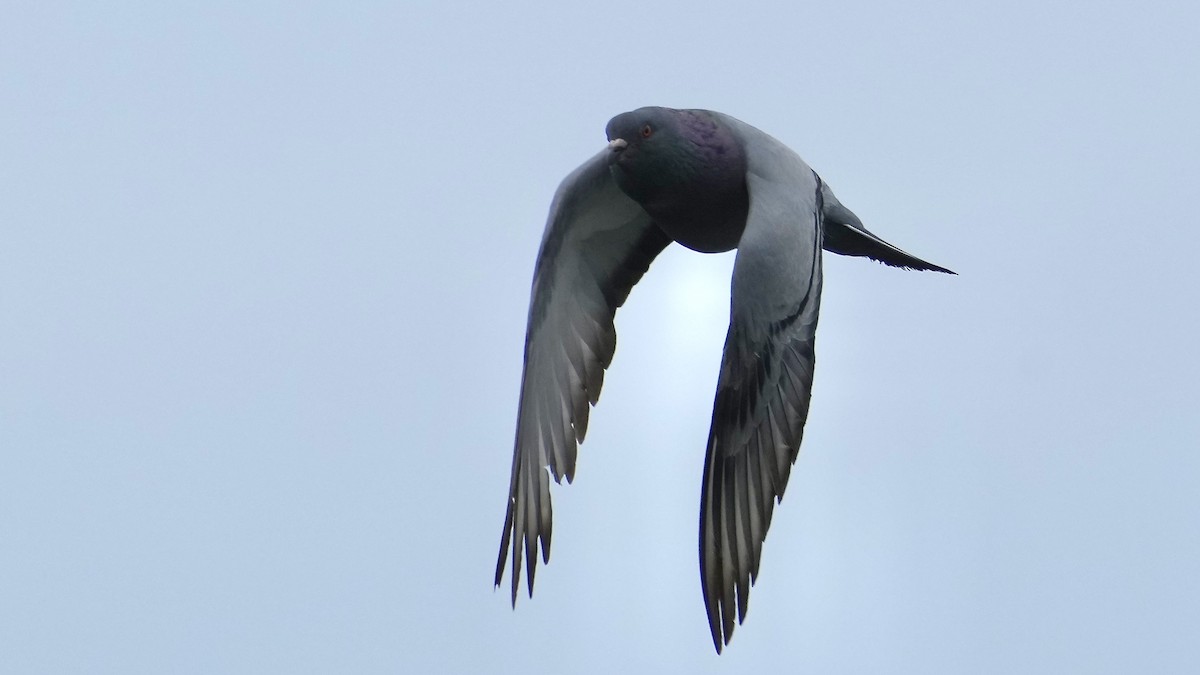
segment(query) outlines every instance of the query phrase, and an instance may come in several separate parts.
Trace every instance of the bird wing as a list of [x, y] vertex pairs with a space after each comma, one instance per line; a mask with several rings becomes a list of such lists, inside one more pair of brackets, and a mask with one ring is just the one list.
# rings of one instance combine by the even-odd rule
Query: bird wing
[[716, 651], [731, 640], [735, 615], [739, 623], [745, 618], [749, 589], [757, 576], [761, 552], [775, 503], [782, 498], [792, 463], [796, 460], [809, 407], [814, 364], [814, 346], [822, 279], [821, 261], [823, 198], [820, 179], [793, 151], [764, 133], [724, 115], [744, 142], [747, 152], [750, 205], [744, 234], [739, 244], [733, 272], [731, 317], [718, 381], [703, 477], [700, 523], [700, 564], [704, 599]]
[[822, 193], [824, 204], [824, 234], [823, 245], [824, 249], [837, 254], [851, 256], [866, 257], [891, 266], [914, 270], [935, 271], [951, 274], [956, 274], [949, 269], [933, 264], [911, 255], [883, 240], [865, 228], [857, 216], [838, 201], [827, 184], [823, 184]]
[[524, 362], [510, 487], [495, 580], [499, 587], [512, 544], [512, 601], [515, 606], [520, 579], [520, 561], [524, 550], [528, 590], [532, 596], [539, 541], [544, 562], [548, 562], [552, 527], [548, 467], [556, 482], [573, 480], [578, 442], [584, 441], [590, 405], [597, 403], [604, 375], [615, 350], [614, 314], [653, 260], [671, 241], [643, 209], [616, 186], [608, 168], [609, 149], [594, 156], [563, 180], [553, 200], [535, 268], [524, 352]]

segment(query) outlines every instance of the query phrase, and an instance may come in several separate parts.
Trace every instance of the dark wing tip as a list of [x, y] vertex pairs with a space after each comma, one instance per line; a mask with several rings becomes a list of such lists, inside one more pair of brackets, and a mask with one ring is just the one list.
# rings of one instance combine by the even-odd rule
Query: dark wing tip
[[903, 269], [917, 271], [926, 271], [937, 272], [957, 276], [957, 273], [947, 268], [942, 267], [935, 264], [912, 257], [912, 261], [917, 261], [921, 264], [914, 264], [896, 265], [885, 260], [874, 259], [886, 265], [894, 266], [898, 266]]
[[[498, 589], [501, 586], [508, 556], [510, 540], [512, 536], [513, 520], [513, 513], [514, 505], [511, 496], [508, 501], [504, 526], [502, 530], [502, 538], [498, 558], [494, 580], [494, 589]], [[515, 594], [512, 602], [515, 608]]]

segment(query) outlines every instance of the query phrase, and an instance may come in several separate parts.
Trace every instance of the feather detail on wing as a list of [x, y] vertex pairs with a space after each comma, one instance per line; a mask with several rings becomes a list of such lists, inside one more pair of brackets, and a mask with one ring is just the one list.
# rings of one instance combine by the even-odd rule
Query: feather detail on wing
[[524, 557], [528, 590], [532, 596], [539, 546], [543, 563], [548, 562], [552, 529], [549, 478], [573, 480], [578, 443], [585, 437], [590, 405], [595, 405], [616, 345], [614, 315], [653, 260], [671, 241], [651, 220], [644, 210], [620, 191], [609, 174], [607, 149], [586, 162], [562, 182], [554, 199], [535, 268], [527, 330], [512, 472], [504, 526], [495, 576], [495, 586], [501, 584], [511, 544], [512, 564], [512, 601], [515, 606]]
[[822, 196], [820, 179], [790, 150], [762, 132], [740, 123], [735, 125], [748, 147], [749, 216], [734, 265], [731, 316], [714, 405], [702, 486], [699, 548], [703, 595], [714, 645], [719, 653], [747, 613], [749, 589], [757, 579], [764, 541], [776, 503], [783, 497], [792, 465], [797, 457], [808, 412], [814, 367], [814, 345], [821, 291]]

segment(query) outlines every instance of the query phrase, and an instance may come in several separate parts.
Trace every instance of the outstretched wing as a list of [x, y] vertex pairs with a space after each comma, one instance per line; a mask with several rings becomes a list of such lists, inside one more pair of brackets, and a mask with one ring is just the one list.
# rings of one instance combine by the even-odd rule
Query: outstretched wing
[[913, 270], [936, 271], [951, 274], [957, 274], [950, 270], [923, 260], [909, 254], [876, 236], [864, 227], [860, 219], [851, 211], [840, 203], [826, 184], [822, 186], [824, 226], [823, 248], [833, 253], [850, 256], [866, 257], [888, 265]]
[[823, 200], [820, 179], [791, 150], [754, 128], [727, 117], [747, 147], [750, 206], [745, 231], [739, 245], [733, 273], [731, 318], [717, 388], [703, 480], [700, 523], [700, 564], [704, 599], [716, 651], [729, 642], [735, 623], [745, 618], [749, 591], [757, 576], [761, 552], [775, 503], [782, 498], [792, 465], [797, 456], [809, 407], [814, 364], [814, 341], [820, 303]]
[[604, 375], [615, 350], [614, 314], [655, 257], [672, 241], [657, 227], [639, 205], [620, 191], [609, 174], [607, 149], [586, 162], [563, 181], [554, 198], [535, 268], [527, 331], [511, 481], [495, 579], [497, 588], [502, 580], [510, 545], [512, 549], [512, 601], [514, 606], [520, 581], [520, 561], [524, 552], [528, 590], [532, 596], [539, 542], [543, 561], [548, 563], [552, 526], [549, 480], [573, 479], [578, 441], [584, 440], [590, 405], [597, 403]]

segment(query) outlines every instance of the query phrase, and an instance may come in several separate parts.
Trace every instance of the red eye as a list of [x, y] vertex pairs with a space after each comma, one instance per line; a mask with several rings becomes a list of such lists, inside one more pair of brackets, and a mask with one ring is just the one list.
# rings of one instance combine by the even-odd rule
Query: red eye
[[647, 124], [642, 127], [641, 132], [641, 136], [644, 138], [648, 138], [652, 135], [652, 130], [651, 125]]

